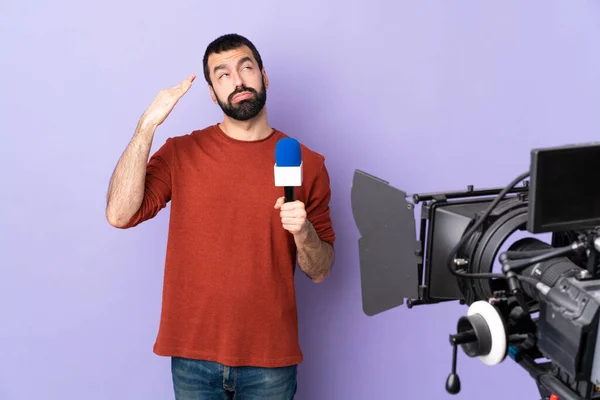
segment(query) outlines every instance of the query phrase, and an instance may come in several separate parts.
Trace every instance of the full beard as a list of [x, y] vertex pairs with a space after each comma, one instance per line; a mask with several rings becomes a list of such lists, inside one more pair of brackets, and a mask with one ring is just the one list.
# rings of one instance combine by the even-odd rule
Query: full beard
[[[238, 88], [228, 96], [227, 102], [224, 102], [217, 98], [218, 104], [226, 115], [231, 118], [240, 121], [247, 121], [257, 116], [266, 104], [266, 89], [263, 81], [262, 89], [259, 93], [255, 89], [242, 86]], [[247, 92], [252, 94], [251, 98], [243, 100], [238, 103], [233, 104], [232, 100], [235, 95], [243, 92]]]

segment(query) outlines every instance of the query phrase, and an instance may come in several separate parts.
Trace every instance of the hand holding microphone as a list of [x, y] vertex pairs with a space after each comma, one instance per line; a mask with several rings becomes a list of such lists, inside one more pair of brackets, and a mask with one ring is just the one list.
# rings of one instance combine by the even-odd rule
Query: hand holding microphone
[[302, 160], [300, 144], [297, 140], [290, 138], [282, 138], [276, 145], [274, 173], [275, 181], [275, 186], [284, 188], [284, 196], [280, 197], [276, 202], [274, 208], [279, 210], [283, 228], [295, 235], [304, 232], [307, 226], [307, 215], [304, 203], [295, 199], [295, 187], [302, 186]]
[[295, 235], [303, 233], [307, 227], [307, 215], [304, 204], [300, 201], [285, 202], [285, 197], [280, 197], [275, 204], [274, 208], [279, 209], [283, 228]]

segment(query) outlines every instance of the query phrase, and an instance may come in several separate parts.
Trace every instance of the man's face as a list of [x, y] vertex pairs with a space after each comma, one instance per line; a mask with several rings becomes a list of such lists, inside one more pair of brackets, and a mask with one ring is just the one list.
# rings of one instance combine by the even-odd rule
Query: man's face
[[214, 101], [218, 103], [225, 114], [234, 119], [242, 121], [254, 118], [263, 108], [266, 102], [266, 88], [269, 82], [264, 72], [260, 70], [257, 63], [248, 47], [244, 46], [237, 49], [216, 54], [211, 54], [208, 59], [208, 64], [212, 85], [211, 94]]

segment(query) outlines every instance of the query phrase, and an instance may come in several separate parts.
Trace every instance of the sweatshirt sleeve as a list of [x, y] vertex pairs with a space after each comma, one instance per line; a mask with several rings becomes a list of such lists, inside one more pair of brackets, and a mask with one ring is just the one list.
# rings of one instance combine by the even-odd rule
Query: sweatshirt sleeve
[[147, 164], [146, 170], [144, 196], [140, 207], [137, 211], [123, 228], [125, 229], [134, 227], [145, 221], [155, 217], [159, 211], [166, 207], [171, 198], [172, 188], [171, 163], [173, 159], [173, 147], [172, 138], [169, 138], [151, 157]]
[[326, 167], [324, 161], [309, 192], [307, 204], [305, 205], [308, 219], [314, 227], [321, 240], [333, 245], [335, 241], [335, 235], [331, 218], [329, 205], [331, 198], [330, 178]]

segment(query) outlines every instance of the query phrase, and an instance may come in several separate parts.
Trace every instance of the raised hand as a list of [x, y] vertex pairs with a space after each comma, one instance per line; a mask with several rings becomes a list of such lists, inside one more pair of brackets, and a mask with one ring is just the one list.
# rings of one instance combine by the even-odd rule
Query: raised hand
[[192, 83], [195, 79], [196, 75], [192, 74], [181, 83], [170, 88], [164, 89], [160, 91], [152, 103], [145, 112], [142, 118], [145, 125], [150, 125], [156, 127], [163, 123], [181, 98], [191, 87]]

